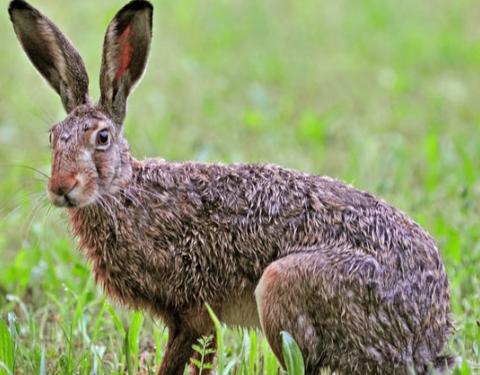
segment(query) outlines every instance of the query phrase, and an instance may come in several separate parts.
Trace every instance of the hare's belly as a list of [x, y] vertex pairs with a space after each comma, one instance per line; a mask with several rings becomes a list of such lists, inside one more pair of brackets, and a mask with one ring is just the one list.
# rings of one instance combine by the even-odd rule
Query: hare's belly
[[219, 317], [222, 322], [228, 325], [255, 328], [260, 328], [258, 312], [256, 303], [253, 291], [251, 293], [247, 293], [223, 304], [220, 310]]

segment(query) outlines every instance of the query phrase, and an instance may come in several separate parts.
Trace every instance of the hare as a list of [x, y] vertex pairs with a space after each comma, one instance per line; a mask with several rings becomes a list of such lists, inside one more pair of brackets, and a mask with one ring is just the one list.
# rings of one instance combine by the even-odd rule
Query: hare
[[[93, 268], [95, 279], [110, 297], [133, 308], [144, 309], [164, 321], [169, 330], [169, 338], [159, 374], [166, 375], [182, 374], [194, 354], [192, 346], [199, 337], [214, 333], [214, 328], [204, 304], [210, 304], [220, 320], [230, 325], [261, 328], [279, 362], [283, 365], [280, 331], [289, 331], [302, 350], [307, 374], [315, 374], [325, 367], [342, 374], [427, 374], [448, 369], [454, 358], [441, 354], [452, 330], [446, 272], [435, 243], [429, 235], [403, 213], [370, 194], [330, 178], [305, 174], [273, 165], [231, 165], [134, 159], [122, 131], [128, 95], [144, 71], [151, 42], [153, 6], [146, 0], [132, 0], [114, 16], [106, 31], [100, 77], [101, 99], [94, 104], [88, 95], [88, 77], [82, 59], [72, 44], [48, 18], [23, 0], [13, 0], [8, 7], [16, 35], [32, 63], [60, 96], [68, 116], [51, 128], [52, 169], [48, 185], [48, 197], [54, 205], [67, 208], [72, 231]], [[190, 365], [191, 374], [198, 371]]]

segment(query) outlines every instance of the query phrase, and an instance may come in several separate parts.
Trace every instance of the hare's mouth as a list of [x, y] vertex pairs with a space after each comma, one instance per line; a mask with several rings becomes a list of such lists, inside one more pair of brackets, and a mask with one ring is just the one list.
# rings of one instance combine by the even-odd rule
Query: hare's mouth
[[94, 202], [95, 200], [94, 195], [86, 194], [82, 190], [81, 186], [77, 186], [69, 191], [64, 192], [60, 194], [49, 189], [47, 193], [50, 201], [53, 205], [57, 207], [76, 208], [84, 207]]
[[76, 205], [75, 201], [67, 195], [63, 196], [63, 197], [65, 201], [65, 206], [68, 207], [75, 207]]
[[48, 194], [50, 200], [53, 205], [57, 207], [76, 208], [84, 207], [92, 203], [95, 199], [88, 197], [82, 199], [74, 198], [68, 194], [64, 195], [60, 195], [52, 194], [50, 191]]

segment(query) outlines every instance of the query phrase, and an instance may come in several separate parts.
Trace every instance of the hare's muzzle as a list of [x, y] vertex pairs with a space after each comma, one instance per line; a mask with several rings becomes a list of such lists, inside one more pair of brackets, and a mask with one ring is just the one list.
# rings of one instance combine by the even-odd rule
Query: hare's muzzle
[[49, 198], [54, 205], [60, 207], [73, 207], [77, 206], [80, 202], [78, 201], [80, 188], [79, 185], [79, 180], [76, 175], [70, 175], [72, 176], [52, 177], [49, 181], [48, 188], [48, 192]]

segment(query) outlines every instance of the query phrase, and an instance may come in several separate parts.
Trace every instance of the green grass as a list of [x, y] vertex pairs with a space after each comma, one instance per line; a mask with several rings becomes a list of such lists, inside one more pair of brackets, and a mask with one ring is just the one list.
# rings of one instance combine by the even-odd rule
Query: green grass
[[[136, 156], [161, 156], [167, 159], [233, 162], [271, 162], [313, 173], [332, 175], [378, 195], [408, 213], [436, 238], [447, 268], [451, 289], [451, 303], [456, 330], [448, 347], [465, 361], [458, 374], [480, 373], [480, 26], [480, 4], [477, 0], [397, 1], [382, 0], [226, 1], [188, 1], [156, 0], [152, 53], [147, 73], [130, 100], [125, 130]], [[41, 80], [18, 46], [6, 12], [7, 2], [2, 0], [0, 16], [0, 327], [0, 373], [48, 374], [141, 372], [153, 374], [168, 336], [161, 322], [109, 303], [93, 282], [90, 268], [68, 233], [65, 214], [46, 203], [43, 178], [23, 165], [49, 172], [48, 128], [64, 116], [59, 99]], [[38, 0], [34, 2], [55, 20], [80, 49], [90, 71], [92, 95], [98, 97], [98, 78], [103, 32], [121, 2], [84, 0], [75, 2]], [[223, 340], [220, 364], [232, 374], [274, 374], [278, 365], [260, 333], [222, 328]]]

